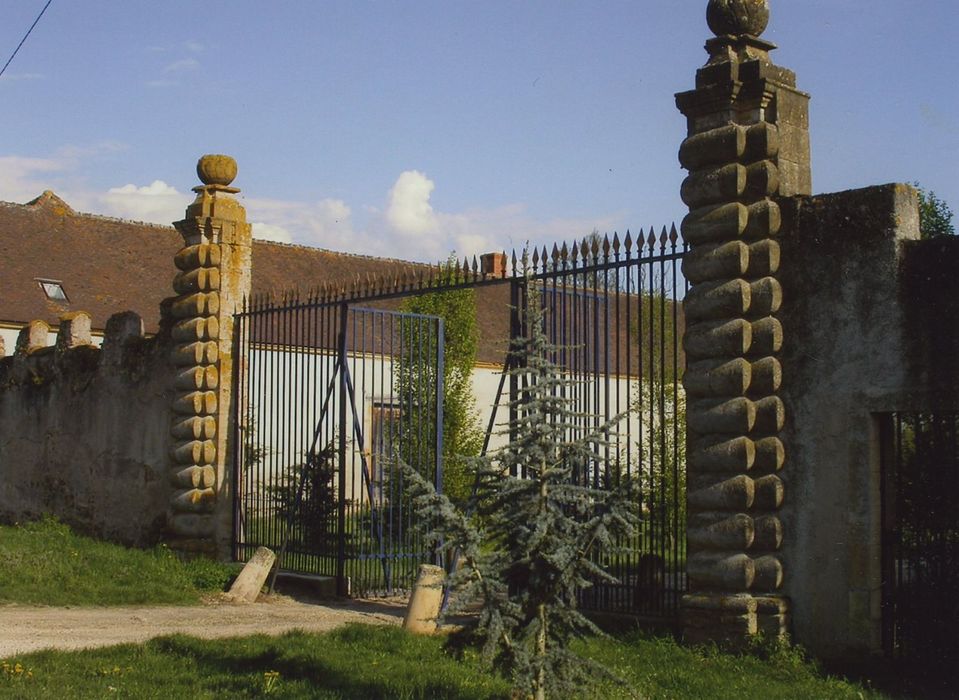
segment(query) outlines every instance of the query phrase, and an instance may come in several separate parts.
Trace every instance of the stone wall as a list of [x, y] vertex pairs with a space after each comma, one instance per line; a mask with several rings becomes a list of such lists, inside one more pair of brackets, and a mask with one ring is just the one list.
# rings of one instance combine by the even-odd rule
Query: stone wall
[[52, 514], [84, 531], [116, 541], [142, 546], [154, 543], [162, 537], [172, 487], [167, 473], [170, 405], [173, 398], [173, 375], [168, 334], [145, 339], [140, 318], [132, 313], [117, 314], [109, 320], [101, 350], [91, 343], [89, 315], [77, 313], [62, 318], [55, 347], [47, 345], [48, 325], [40, 320], [25, 326], [11, 355], [0, 360], [0, 519], [10, 522]]
[[916, 192], [907, 185], [887, 185], [842, 193], [782, 200], [783, 221], [781, 281], [785, 302], [780, 316], [785, 340], [781, 357], [785, 369], [781, 395], [791, 411], [782, 436], [790, 466], [783, 473], [788, 497], [782, 509], [785, 533], [783, 554], [789, 568], [783, 587], [792, 602], [794, 638], [820, 656], [835, 657], [877, 652], [881, 647], [881, 520], [879, 414], [895, 411], [959, 409], [959, 285], [955, 272], [959, 267], [959, 238], [919, 241]]
[[[101, 350], [92, 343], [90, 315], [80, 312], [62, 317], [55, 346], [48, 346], [50, 327], [36, 320], [20, 331], [13, 356], [0, 360], [0, 519], [12, 520], [53, 514], [82, 529], [110, 539], [135, 544], [150, 544], [162, 537], [177, 549], [229, 557], [232, 531], [232, 383], [233, 315], [251, 290], [251, 228], [230, 184], [237, 173], [236, 161], [226, 155], [206, 155], [196, 164], [202, 185], [193, 188], [198, 196], [175, 225], [185, 242], [170, 265], [175, 297], [161, 302], [161, 329], [156, 337], [145, 339], [142, 320], [131, 312], [116, 314], [108, 322]], [[0, 358], [6, 351], [0, 337]]]

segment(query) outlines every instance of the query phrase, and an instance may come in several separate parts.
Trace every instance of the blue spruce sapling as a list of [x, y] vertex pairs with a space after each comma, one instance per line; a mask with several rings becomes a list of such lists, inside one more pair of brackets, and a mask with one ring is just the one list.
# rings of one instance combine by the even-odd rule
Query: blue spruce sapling
[[574, 438], [583, 431], [584, 416], [571, 408], [570, 380], [549, 358], [555, 354], [543, 330], [543, 315], [533, 281], [529, 281], [529, 305], [524, 317], [529, 336], [513, 341], [513, 373], [522, 389], [511, 405], [515, 418], [508, 424], [509, 444], [488, 458], [478, 458], [475, 512], [471, 517], [458, 509], [413, 469], [404, 470], [418, 507], [431, 527], [428, 537], [447, 555], [456, 551], [461, 564], [449, 579], [456, 602], [453, 611], [480, 602], [479, 614], [470, 618], [466, 633], [481, 644], [484, 658], [511, 676], [518, 689], [539, 699], [583, 689], [582, 684], [598, 672], [609, 675], [601, 666], [576, 656], [568, 649], [571, 639], [601, 632], [577, 609], [578, 593], [598, 581], [616, 581], [597, 563], [620, 538], [633, 536], [638, 521], [637, 496], [630, 482], [608, 483], [605, 489], [589, 488], [584, 475], [604, 470], [605, 439], [615, 422], [601, 425], [589, 436]]

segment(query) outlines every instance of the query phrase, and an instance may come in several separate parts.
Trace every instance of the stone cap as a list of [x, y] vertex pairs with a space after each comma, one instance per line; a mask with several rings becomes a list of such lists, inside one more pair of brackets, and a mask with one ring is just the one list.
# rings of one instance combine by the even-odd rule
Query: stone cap
[[759, 37], [767, 27], [769, 18], [769, 9], [768, 0], [709, 0], [707, 7], [707, 22], [709, 27], [717, 37], [730, 36], [746, 36]]

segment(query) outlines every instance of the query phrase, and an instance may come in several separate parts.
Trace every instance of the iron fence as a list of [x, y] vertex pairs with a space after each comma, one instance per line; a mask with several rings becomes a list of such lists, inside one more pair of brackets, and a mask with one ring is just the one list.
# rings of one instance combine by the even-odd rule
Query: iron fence
[[[338, 577], [341, 591], [363, 596], [408, 588], [419, 563], [434, 558], [417, 539], [415, 515], [388, 455], [398, 453], [442, 488], [444, 320], [401, 311], [404, 297], [462, 289], [476, 290], [478, 313], [487, 317], [482, 328], [502, 328], [502, 370], [510, 367], [509, 339], [525, 335], [523, 312], [532, 294], [539, 295], [554, 361], [569, 379], [566, 397], [579, 417], [567, 431], [571, 440], [605, 429], [603, 453], [577, 477], [599, 489], [629, 476], [640, 484], [641, 529], [600, 562], [619, 582], [599, 583], [582, 593], [582, 608], [674, 620], [685, 585], [685, 401], [680, 382], [683, 368], [681, 300], [687, 288], [679, 267], [685, 250], [674, 228], [632, 236], [591, 237], [573, 244], [534, 249], [480, 265], [475, 258], [445, 266], [406, 266], [391, 277], [365, 281], [347, 289], [323, 286], [300, 298], [256, 299], [236, 318], [237, 412], [235, 555], [242, 561], [260, 544], [284, 550], [283, 568]], [[518, 376], [501, 371], [474, 374], [474, 386], [483, 381], [485, 437], [482, 451], [492, 453], [508, 440], [509, 400], [523, 391]]]

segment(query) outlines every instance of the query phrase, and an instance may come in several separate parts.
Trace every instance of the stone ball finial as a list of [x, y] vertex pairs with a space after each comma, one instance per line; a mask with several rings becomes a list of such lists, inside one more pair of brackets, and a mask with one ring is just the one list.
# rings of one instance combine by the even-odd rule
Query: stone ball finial
[[215, 154], [208, 154], [203, 156], [198, 160], [196, 169], [199, 179], [206, 185], [212, 185], [229, 186], [236, 177], [238, 168], [235, 159], [227, 155]]
[[769, 7], [768, 0], [709, 0], [707, 8], [707, 22], [710, 29], [716, 36], [732, 35], [737, 36], [745, 35], [760, 36], [767, 26], [769, 18]]

